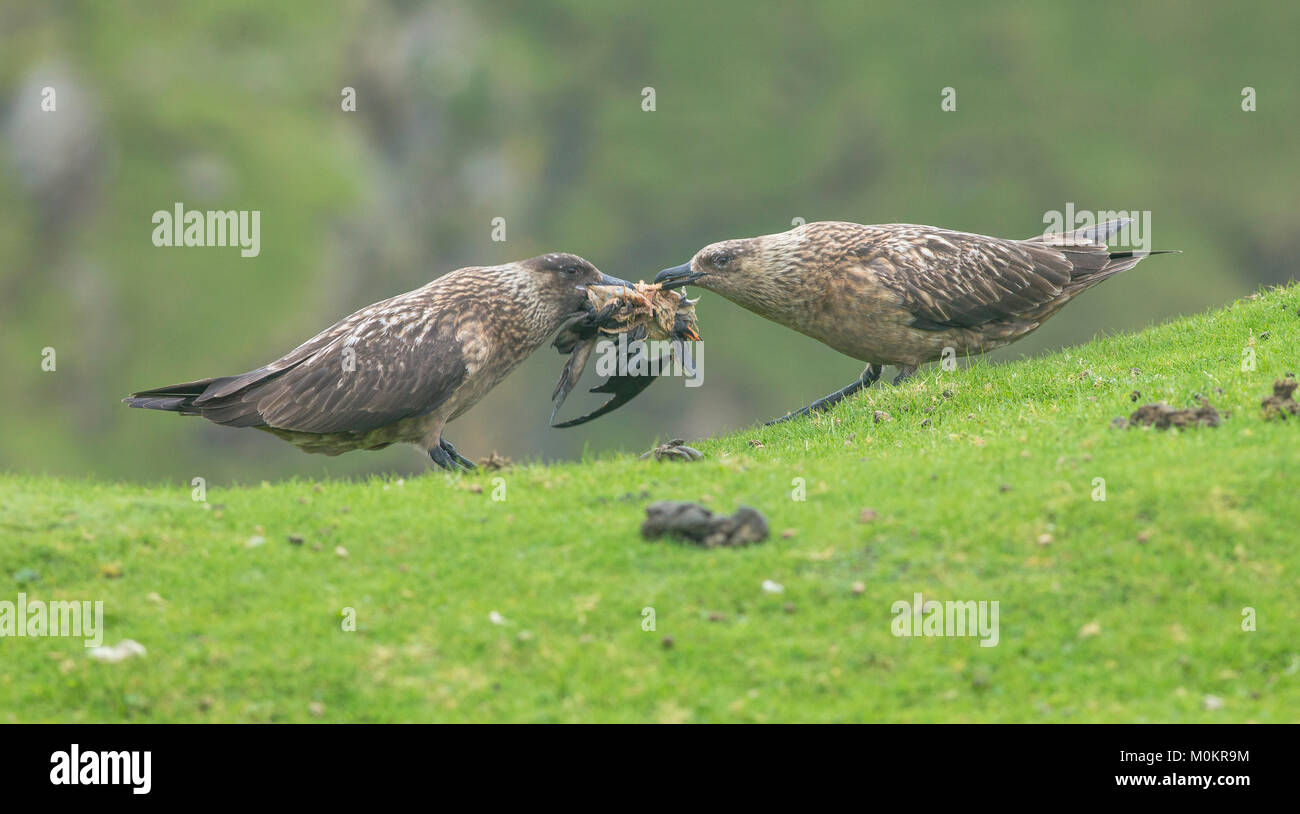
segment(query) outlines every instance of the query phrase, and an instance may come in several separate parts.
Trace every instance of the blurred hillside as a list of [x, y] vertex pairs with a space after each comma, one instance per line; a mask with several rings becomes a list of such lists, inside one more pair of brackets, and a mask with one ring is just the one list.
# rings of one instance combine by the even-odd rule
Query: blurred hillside
[[[303, 454], [269, 436], [128, 409], [118, 400], [130, 390], [247, 370], [269, 361], [350, 311], [464, 265], [488, 265], [556, 250], [576, 251], [612, 275], [646, 279], [713, 240], [787, 230], [794, 219], [914, 222], [1017, 238], [1042, 232], [1044, 212], [1066, 208], [1151, 210], [1155, 247], [1183, 249], [1091, 291], [1001, 358], [1012, 358], [1221, 304], [1262, 284], [1291, 280], [1300, 244], [1294, 213], [1299, 113], [1293, 37], [1300, 15], [1296, 4], [1104, 3], [1057, 5], [655, 3], [404, 2], [168, 4], [72, 2], [0, 5], [0, 354], [6, 385], [0, 393], [0, 469], [160, 481], [204, 475], [214, 482], [426, 469], [410, 447], [331, 459]], [[704, 436], [771, 417], [849, 382], [862, 365], [705, 293], [699, 308], [706, 345], [704, 387], [661, 381], [629, 407], [577, 430], [548, 429], [549, 394], [564, 360], [546, 348], [446, 434], [465, 454], [555, 459], [608, 448], [644, 449], [656, 435]], [[154, 248], [151, 215], [180, 201], [188, 208], [261, 211], [261, 255], [243, 259], [236, 248]], [[41, 111], [42, 87], [57, 88], [57, 111]], [[341, 88], [356, 88], [357, 111], [340, 110]], [[599, 398], [574, 394], [565, 414], [587, 409]], [[957, 111], [940, 111], [942, 88], [956, 88]], [[1244, 86], [1258, 91], [1258, 111], [1241, 111]], [[492, 241], [492, 220], [506, 218], [507, 241]], [[45, 347], [56, 349], [57, 371], [41, 371]], [[655, 111], [642, 110], [644, 87], [655, 88]]]

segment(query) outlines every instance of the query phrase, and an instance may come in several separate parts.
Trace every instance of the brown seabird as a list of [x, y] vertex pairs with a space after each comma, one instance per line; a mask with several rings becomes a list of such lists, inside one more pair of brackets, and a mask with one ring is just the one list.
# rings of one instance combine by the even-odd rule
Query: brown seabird
[[1045, 234], [1024, 240], [1004, 239], [913, 224], [862, 225], [848, 222], [814, 222], [778, 234], [718, 242], [703, 248], [686, 264], [661, 271], [654, 282], [669, 283], [693, 277], [701, 288], [720, 294], [752, 312], [814, 338], [867, 364], [859, 380], [769, 424], [825, 409], [878, 380], [886, 363], [899, 367], [895, 385], [911, 376], [921, 364], [941, 358], [949, 348], [955, 356], [978, 354], [1009, 344], [1033, 331], [1079, 293], [1137, 264], [1145, 256], [1167, 252], [1110, 251], [1104, 243], [1129, 221], [1121, 219], [1067, 233]]
[[130, 406], [200, 416], [226, 426], [259, 428], [290, 442], [307, 452], [334, 455], [357, 449], [377, 450], [399, 442], [416, 444], [442, 468], [473, 467], [442, 435], [445, 424], [466, 412], [564, 324], [584, 308], [587, 285], [631, 285], [604, 274], [576, 254], [554, 253], [500, 266], [460, 268], [412, 291], [376, 303], [351, 314], [274, 362], [240, 375], [204, 379], [138, 392], [123, 400]]

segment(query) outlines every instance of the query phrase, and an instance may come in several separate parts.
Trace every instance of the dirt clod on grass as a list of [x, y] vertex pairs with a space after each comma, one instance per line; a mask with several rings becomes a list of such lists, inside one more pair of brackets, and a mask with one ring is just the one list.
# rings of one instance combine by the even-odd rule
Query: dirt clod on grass
[[657, 461], [675, 461], [690, 462], [700, 460], [705, 456], [699, 450], [686, 445], [684, 439], [673, 439], [663, 444], [655, 447], [639, 456], [641, 460], [653, 459]]
[[646, 540], [655, 540], [666, 535], [676, 539], [706, 547], [740, 547], [763, 541], [769, 536], [769, 527], [763, 515], [752, 507], [742, 506], [732, 515], [717, 515], [702, 505], [684, 501], [660, 501], [646, 506], [646, 518], [640, 531]]
[[1295, 380], [1285, 379], [1279, 379], [1274, 382], [1272, 395], [1265, 398], [1261, 401], [1261, 407], [1263, 411], [1265, 420], [1286, 419], [1288, 415], [1300, 415], [1300, 403], [1295, 402], [1294, 395], [1299, 383]]
[[491, 455], [485, 458], [481, 458], [478, 462], [479, 467], [485, 471], [499, 471], [504, 470], [513, 466], [512, 460], [508, 457], [499, 454], [494, 450]]
[[1111, 424], [1117, 428], [1139, 426], [1149, 426], [1163, 430], [1172, 427], [1184, 427], [1203, 426], [1216, 427], [1220, 425], [1222, 420], [1220, 413], [1204, 398], [1200, 398], [1200, 406], [1193, 408], [1177, 409], [1164, 402], [1146, 404], [1134, 411], [1126, 422], [1121, 418], [1115, 419]]

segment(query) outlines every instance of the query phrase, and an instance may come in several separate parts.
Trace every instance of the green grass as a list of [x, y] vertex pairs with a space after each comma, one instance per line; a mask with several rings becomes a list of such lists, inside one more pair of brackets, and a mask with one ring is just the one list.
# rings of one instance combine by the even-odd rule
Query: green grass
[[[0, 478], [0, 599], [103, 599], [107, 644], [131, 637], [147, 647], [147, 656], [110, 665], [89, 659], [79, 639], [0, 638], [0, 721], [1300, 721], [1300, 617], [1297, 613], [1300, 420], [1264, 422], [1258, 404], [1275, 379], [1300, 367], [1300, 287], [1292, 285], [1217, 311], [1013, 364], [926, 371], [900, 388], [876, 387], [821, 418], [697, 442], [707, 459], [688, 465], [620, 456], [462, 476], [433, 471], [417, 479], [280, 483], [208, 490], [206, 504], [193, 501], [189, 483], [148, 487], [24, 476]], [[696, 499], [724, 512], [746, 503], [766, 512], [774, 535], [751, 548], [706, 550], [638, 537], [645, 504], [658, 499]], [[928, 599], [1000, 601], [1000, 644], [983, 649], [974, 638], [895, 638], [890, 605], [919, 591]], [[1220, 427], [1167, 432], [1111, 429], [1110, 420], [1134, 410], [1132, 392], [1186, 406], [1201, 392], [1229, 416]], [[356, 632], [341, 629], [344, 607], [356, 609]], [[1242, 610], [1255, 609], [1258, 630], [1242, 631]], [[645, 607], [655, 608], [656, 631], [641, 630]], [[806, 481], [806, 501], [791, 499], [796, 477]], [[1105, 478], [1106, 501], [1094, 501], [1094, 478]], [[1256, 369], [1241, 370], [1247, 347], [1255, 350]], [[496, 477], [504, 478], [505, 501], [493, 501]], [[768, 578], [785, 585], [780, 595], [761, 590]], [[873, 423], [874, 410], [888, 411], [893, 421]]]

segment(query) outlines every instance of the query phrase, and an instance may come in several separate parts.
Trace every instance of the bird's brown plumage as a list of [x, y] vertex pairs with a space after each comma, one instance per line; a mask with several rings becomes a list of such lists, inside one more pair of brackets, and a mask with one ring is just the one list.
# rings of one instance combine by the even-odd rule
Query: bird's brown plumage
[[690, 264], [692, 271], [706, 273], [695, 285], [720, 294], [757, 313], [820, 340], [849, 355], [876, 364], [916, 365], [939, 358], [946, 346], [961, 354], [979, 353], [1004, 345], [1031, 332], [1080, 292], [1139, 262], [1140, 252], [1112, 256], [1103, 241], [1107, 225], [1070, 234], [1010, 240], [910, 224], [867, 225], [819, 221], [780, 234], [716, 243], [699, 252]]
[[334, 455], [356, 449], [378, 449], [400, 441], [421, 445], [440, 466], [452, 461], [468, 463], [440, 438], [445, 423], [463, 414], [503, 379], [586, 301], [584, 286], [616, 282], [576, 255], [556, 253], [495, 267], [467, 267], [451, 272], [420, 288], [370, 305], [348, 316], [275, 361], [242, 375], [201, 380], [137, 393], [124, 400], [128, 405], [201, 416], [223, 425], [264, 429], [308, 451]]
[[873, 382], [886, 363], [901, 367], [900, 381], [922, 364], [943, 357], [948, 348], [957, 355], [978, 354], [1008, 344], [1032, 332], [1079, 293], [1138, 263], [1147, 252], [1111, 252], [1105, 243], [1125, 222], [1114, 221], [1064, 234], [1047, 234], [1024, 240], [1003, 239], [912, 224], [862, 225], [844, 222], [814, 222], [783, 233], [715, 243], [698, 252], [688, 264], [661, 272], [656, 281], [665, 282], [691, 275], [700, 277], [695, 284], [721, 295], [758, 314], [821, 341], [835, 349], [868, 363], [862, 380], [813, 405], [820, 409]]

